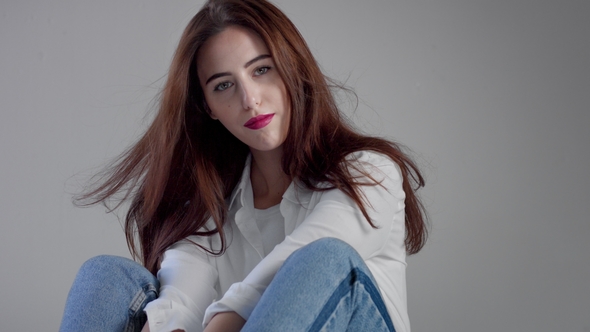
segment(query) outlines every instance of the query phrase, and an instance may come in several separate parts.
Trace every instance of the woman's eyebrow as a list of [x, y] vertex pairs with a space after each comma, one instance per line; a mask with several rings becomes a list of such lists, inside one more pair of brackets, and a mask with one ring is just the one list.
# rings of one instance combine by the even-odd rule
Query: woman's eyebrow
[[264, 59], [269, 58], [272, 56], [268, 54], [262, 54], [249, 61], [245, 63], [244, 68], [246, 68], [253, 64], [254, 63], [258, 61]]
[[213, 75], [208, 78], [205, 84], [206, 85], [211, 81], [217, 78], [225, 76], [229, 76], [232, 75], [228, 72], [224, 72], [220, 73], [217, 73]]
[[[267, 54], [262, 54], [245, 63], [244, 68], [247, 68], [256, 62], [264, 59], [271, 58], [271, 55]], [[228, 72], [221, 72], [223, 73], [218, 73], [214, 74], [207, 79], [205, 85], [206, 85], [211, 81], [217, 78], [225, 76], [229, 76], [232, 75]]]

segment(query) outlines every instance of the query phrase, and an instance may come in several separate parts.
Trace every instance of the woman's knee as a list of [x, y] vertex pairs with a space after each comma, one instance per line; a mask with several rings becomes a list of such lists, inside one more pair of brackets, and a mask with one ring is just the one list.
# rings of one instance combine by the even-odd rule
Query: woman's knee
[[69, 293], [64, 315], [64, 323], [62, 323], [62, 330], [83, 330], [70, 327], [79, 323], [81, 317], [88, 317], [89, 313], [93, 313], [91, 319], [96, 320], [96, 317], [108, 317], [108, 321], [98, 322], [98, 326], [116, 326], [116, 328], [100, 328], [106, 331], [122, 330], [127, 320], [143, 319], [142, 313], [146, 303], [156, 298], [158, 294], [159, 284], [156, 278], [146, 269], [141, 265], [129, 259], [115, 256], [102, 255], [90, 259], [83, 263]]
[[313, 250], [319, 250], [329, 252], [333, 251], [340, 252], [344, 251], [346, 252], [355, 250], [347, 243], [342, 240], [336, 238], [330, 237], [325, 237], [314, 241], [305, 246], [306, 247], [316, 248]]
[[115, 270], [123, 270], [133, 268], [133, 264], [138, 264], [126, 258], [116, 256], [106, 255], [101, 255], [90, 258], [80, 266], [79, 274], [87, 274], [105, 276], [111, 275]]
[[156, 283], [157, 281], [155, 277], [146, 269], [141, 265], [134, 261], [123, 257], [108, 255], [101, 255], [88, 259], [81, 267], [78, 274], [78, 278], [96, 280], [103, 283], [108, 282], [120, 282], [126, 279], [131, 279], [141, 283]]
[[304, 252], [308, 252], [314, 255], [320, 255], [324, 257], [329, 256], [333, 259], [336, 258], [342, 258], [347, 259], [360, 257], [354, 248], [347, 243], [339, 239], [330, 237], [326, 237], [314, 241], [300, 249]]
[[362, 259], [353, 247], [341, 240], [327, 237], [319, 239], [310, 243], [293, 253], [287, 262], [301, 266], [306, 266], [311, 269], [333, 271], [340, 268], [348, 270], [364, 263]]

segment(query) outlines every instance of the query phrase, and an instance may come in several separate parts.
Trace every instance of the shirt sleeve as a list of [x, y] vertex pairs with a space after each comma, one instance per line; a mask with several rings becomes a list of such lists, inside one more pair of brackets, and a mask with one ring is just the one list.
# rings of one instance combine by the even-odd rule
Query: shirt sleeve
[[[204, 320], [205, 326], [217, 312], [234, 311], [247, 320], [267, 287], [280, 267], [292, 252], [320, 238], [333, 237], [344, 241], [350, 245], [366, 260], [375, 255], [384, 247], [394, 226], [395, 214], [401, 214], [402, 225], [395, 225], [397, 230], [404, 232], [403, 215], [405, 195], [402, 188], [402, 181], [398, 166], [387, 157], [371, 153], [361, 153], [360, 157], [351, 163], [349, 170], [353, 176], [357, 176], [360, 183], [374, 182], [369, 178], [363, 176], [359, 170], [366, 171], [379, 185], [361, 185], [360, 189], [369, 217], [377, 228], [373, 228], [366, 220], [357, 204], [341, 190], [333, 189], [321, 193], [321, 197], [311, 212], [295, 230], [253, 269], [243, 281], [232, 285], [222, 298], [207, 308]], [[403, 249], [403, 234], [400, 245]]]
[[[147, 304], [145, 311], [147, 313], [150, 332], [167, 332], [179, 329], [186, 331], [203, 331], [202, 323], [205, 310], [217, 296], [215, 288], [218, 277], [217, 270], [210, 261], [206, 252], [189, 241], [183, 240], [170, 247], [165, 253], [157, 276], [160, 283], [160, 293], [159, 298]], [[196, 241], [200, 239], [191, 237], [191, 239]]]

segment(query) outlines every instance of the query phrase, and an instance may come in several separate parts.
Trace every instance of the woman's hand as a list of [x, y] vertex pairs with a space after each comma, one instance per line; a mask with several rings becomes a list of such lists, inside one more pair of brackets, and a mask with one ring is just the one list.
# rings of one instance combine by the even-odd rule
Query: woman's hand
[[211, 320], [203, 332], [237, 332], [241, 330], [246, 321], [238, 314], [234, 312], [222, 312], [215, 315]]

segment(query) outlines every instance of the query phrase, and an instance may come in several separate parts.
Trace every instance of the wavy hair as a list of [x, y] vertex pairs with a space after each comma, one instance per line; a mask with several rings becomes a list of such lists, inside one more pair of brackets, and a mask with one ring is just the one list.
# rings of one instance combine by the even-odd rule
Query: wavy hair
[[[241, 176], [250, 149], [209, 116], [197, 74], [197, 51], [212, 36], [232, 25], [242, 26], [258, 34], [269, 48], [277, 69], [286, 86], [292, 110], [288, 135], [283, 146], [282, 168], [285, 173], [313, 190], [341, 189], [357, 203], [369, 223], [374, 226], [367, 213], [359, 186], [367, 183], [359, 183], [351, 174], [344, 158], [350, 153], [361, 150], [371, 150], [388, 156], [400, 166], [406, 197], [405, 201], [406, 251], [410, 254], [417, 253], [423, 246], [427, 238], [426, 213], [415, 190], [424, 185], [424, 180], [415, 163], [404, 153], [399, 145], [384, 139], [363, 135], [352, 129], [341, 116], [331, 91], [330, 81], [324, 76], [304, 40], [292, 22], [275, 6], [264, 0], [209, 0], [192, 19], [184, 31], [173, 59], [161, 96], [158, 113], [145, 134], [107, 168], [102, 179], [95, 188], [80, 195], [76, 200], [82, 206], [106, 201], [119, 193], [123, 193], [122, 201], [130, 200], [131, 204], [125, 219], [125, 230], [128, 246], [133, 256], [140, 259], [147, 269], [155, 274], [164, 251], [171, 245], [191, 235], [210, 236], [218, 233], [222, 241], [222, 249], [214, 252], [212, 248], [202, 248], [213, 254], [222, 254], [226, 247], [223, 227], [228, 211], [226, 202]], [[211, 218], [217, 227], [208, 230], [205, 225]]]

